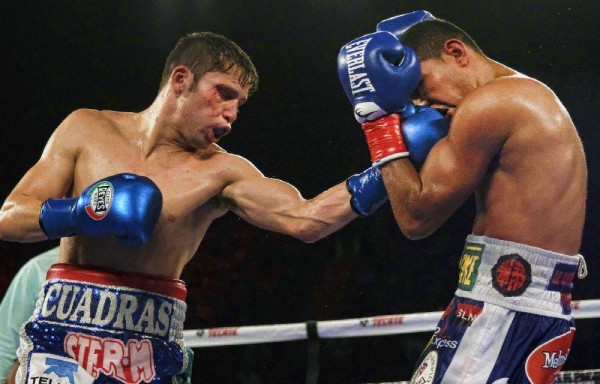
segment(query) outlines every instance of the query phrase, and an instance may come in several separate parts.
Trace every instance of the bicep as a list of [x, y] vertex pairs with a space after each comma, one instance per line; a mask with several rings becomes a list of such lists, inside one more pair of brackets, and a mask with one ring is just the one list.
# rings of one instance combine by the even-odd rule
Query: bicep
[[433, 194], [442, 206], [454, 200], [459, 201], [466, 199], [475, 189], [485, 174], [489, 161], [483, 156], [469, 151], [465, 148], [459, 147], [452, 142], [450, 138], [444, 138], [436, 145], [429, 155], [420, 172], [423, 189], [423, 194]]
[[426, 160], [420, 172], [424, 192], [434, 195], [440, 206], [448, 206], [454, 209], [464, 202], [476, 189], [482, 182], [494, 158], [498, 155], [507, 136], [506, 131], [493, 120], [493, 116], [484, 117], [472, 111], [463, 110], [456, 115], [450, 128], [449, 134], [435, 145]]
[[24, 176], [19, 182], [9, 196], [8, 201], [12, 198], [25, 197], [43, 201], [51, 197], [61, 198], [66, 197], [73, 179], [73, 163], [62, 159], [60, 161], [56, 160], [51, 161], [41, 160], [36, 163]]
[[286, 232], [285, 226], [288, 219], [297, 215], [297, 210], [305, 201], [298, 190], [288, 183], [281, 180], [266, 177], [256, 174], [250, 177], [246, 177], [231, 184], [223, 190], [223, 197], [229, 202], [232, 211], [248, 222], [259, 227], [266, 229]]
[[39, 161], [26, 173], [11, 192], [0, 209], [0, 238], [11, 241], [28, 242], [44, 240], [46, 237], [39, 225], [39, 214], [42, 203], [50, 197], [60, 198], [67, 197], [72, 185], [75, 166], [81, 143], [85, 142], [83, 133], [79, 130], [79, 126], [85, 126], [90, 114], [86, 112], [74, 112], [55, 130], [48, 142]]
[[81, 119], [77, 117], [77, 113], [73, 113], [54, 131], [47, 143], [39, 160], [27, 172], [12, 191], [11, 196], [25, 196], [37, 199], [43, 201], [50, 197], [65, 197], [69, 190], [73, 180], [76, 159], [78, 155], [80, 139], [77, 132], [77, 125]]

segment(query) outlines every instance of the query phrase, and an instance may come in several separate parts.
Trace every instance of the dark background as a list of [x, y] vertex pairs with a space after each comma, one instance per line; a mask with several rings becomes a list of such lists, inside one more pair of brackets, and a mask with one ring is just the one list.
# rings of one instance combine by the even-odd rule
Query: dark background
[[[307, 199], [370, 165], [367, 146], [337, 79], [336, 58], [340, 46], [356, 37], [373, 31], [380, 19], [423, 8], [466, 29], [489, 56], [548, 84], [564, 102], [581, 134], [589, 164], [589, 195], [587, 220], [581, 253], [586, 256], [591, 275], [575, 284], [574, 299], [600, 298], [598, 244], [600, 180], [597, 125], [600, 105], [598, 86], [600, 42], [597, 20], [600, 13], [600, 1], [343, 1], [337, 0], [249, 1], [236, 0], [162, 1], [1, 2], [0, 6], [1, 56], [0, 195], [3, 200], [28, 168], [37, 160], [49, 135], [68, 113], [79, 107], [133, 111], [143, 110], [154, 100], [165, 58], [180, 36], [189, 32], [207, 30], [227, 35], [252, 56], [261, 77], [259, 90], [243, 108], [231, 134], [220, 143], [226, 150], [246, 157], [267, 175], [294, 183]], [[310, 245], [282, 235], [255, 229], [230, 214], [214, 223], [184, 275], [189, 291], [186, 328], [269, 324], [443, 310], [452, 296], [456, 286], [458, 258], [473, 217], [473, 203], [470, 199], [440, 230], [426, 240], [408, 241], [400, 234], [387, 204], [370, 218], [358, 220], [325, 239]], [[332, 340], [321, 343], [321, 383], [353, 383], [407, 379], [430, 333], [399, 336]], [[306, 342], [294, 342], [196, 350], [195, 383], [300, 383], [305, 381]], [[600, 341], [597, 320], [581, 320], [566, 369], [600, 368], [600, 359], [595, 350]], [[13, 275], [30, 257], [57, 244], [50, 241], [36, 244], [0, 243], [0, 293], [4, 292]]]

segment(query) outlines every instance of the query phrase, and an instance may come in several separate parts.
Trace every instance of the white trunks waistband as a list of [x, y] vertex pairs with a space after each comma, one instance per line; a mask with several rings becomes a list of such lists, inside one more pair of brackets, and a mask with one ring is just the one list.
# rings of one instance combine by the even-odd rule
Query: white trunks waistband
[[518, 243], [481, 236], [468, 235], [459, 266], [459, 281], [456, 295], [497, 305], [513, 310], [558, 318], [571, 319], [571, 296], [572, 282], [576, 276], [583, 277], [585, 273], [585, 262], [582, 255], [569, 256]]

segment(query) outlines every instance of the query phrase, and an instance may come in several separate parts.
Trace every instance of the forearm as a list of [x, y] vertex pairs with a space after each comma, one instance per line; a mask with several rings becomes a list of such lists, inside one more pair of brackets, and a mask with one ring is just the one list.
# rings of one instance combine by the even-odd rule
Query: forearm
[[0, 211], [0, 239], [7, 241], [26, 242], [33, 242], [42, 241], [47, 239], [39, 224], [39, 219], [40, 209], [42, 202], [35, 198], [19, 194], [17, 195], [11, 195], [5, 202]]
[[419, 174], [408, 159], [400, 159], [388, 163], [381, 167], [381, 171], [396, 221], [405, 236], [414, 240], [423, 238], [430, 235], [441, 226], [448, 216], [447, 209], [441, 204], [440, 195], [433, 186], [424, 184]]
[[312, 242], [321, 239], [338, 230], [359, 216], [353, 211], [350, 205], [350, 200], [351, 196], [347, 188], [345, 183], [340, 183], [305, 203], [302, 209], [307, 220], [301, 231], [303, 241]]
[[350, 195], [346, 187], [345, 183], [341, 183], [309, 200], [304, 199], [298, 190], [288, 183], [275, 179], [261, 177], [247, 179], [229, 186], [223, 192], [223, 198], [229, 202], [232, 211], [248, 222], [261, 228], [290, 235], [307, 242], [313, 242], [330, 234], [341, 228], [357, 216], [350, 206]]

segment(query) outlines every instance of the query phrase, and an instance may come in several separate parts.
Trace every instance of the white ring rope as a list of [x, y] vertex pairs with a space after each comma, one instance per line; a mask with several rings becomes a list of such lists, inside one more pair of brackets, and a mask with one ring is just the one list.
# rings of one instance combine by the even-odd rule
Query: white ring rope
[[[316, 325], [316, 337], [321, 338], [335, 338], [377, 336], [420, 332], [433, 331], [443, 311], [433, 312], [379, 316], [340, 320], [268, 325], [231, 327], [184, 330], [184, 342], [190, 348], [263, 343], [300, 340], [309, 339], [308, 327]], [[574, 317], [578, 319], [596, 318], [600, 317], [600, 299], [573, 301], [572, 305]]]

